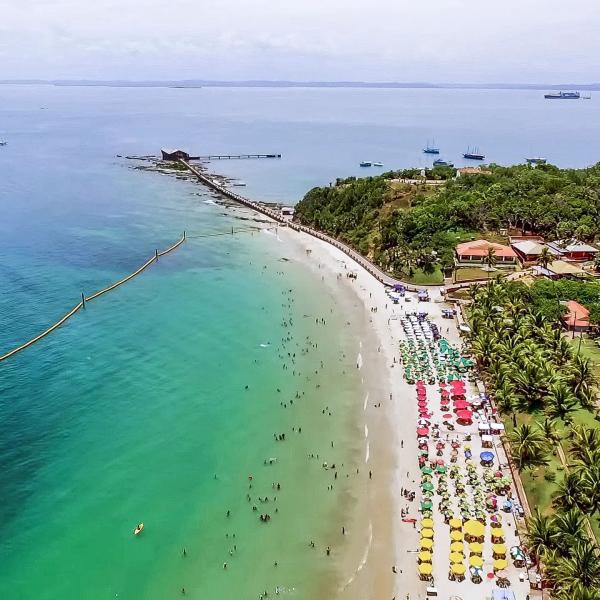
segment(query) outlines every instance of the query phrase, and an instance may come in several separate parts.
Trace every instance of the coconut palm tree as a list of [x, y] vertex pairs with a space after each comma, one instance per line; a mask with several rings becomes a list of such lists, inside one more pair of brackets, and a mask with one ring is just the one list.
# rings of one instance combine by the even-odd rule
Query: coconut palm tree
[[572, 549], [580, 540], [585, 538], [586, 534], [585, 523], [585, 518], [581, 511], [577, 508], [573, 508], [565, 512], [558, 512], [553, 519], [553, 525], [557, 532], [557, 545], [560, 552], [564, 555], [569, 555]]
[[568, 510], [578, 507], [586, 511], [589, 507], [582, 481], [581, 474], [572, 472], [568, 472], [558, 484], [557, 488], [553, 495], [553, 505], [557, 508]]
[[486, 256], [481, 260], [482, 264], [486, 265], [488, 270], [488, 286], [489, 284], [490, 272], [494, 269], [497, 263], [496, 253], [495, 249], [491, 246], [489, 246], [487, 252]]
[[559, 591], [552, 596], [557, 600], [600, 600], [600, 590], [588, 588], [584, 587], [581, 583], [576, 583], [571, 589]]
[[559, 590], [570, 591], [579, 585], [592, 589], [598, 589], [600, 585], [600, 549], [594, 544], [588, 540], [580, 540], [572, 547], [569, 556], [562, 556], [557, 551], [547, 555], [546, 573], [555, 584]]
[[569, 379], [575, 394], [582, 404], [588, 404], [591, 399], [595, 396], [595, 389], [597, 385], [597, 379], [593, 371], [593, 367], [589, 359], [578, 354], [576, 354], [571, 361], [569, 365]]
[[505, 383], [495, 390], [494, 396], [497, 407], [500, 413], [504, 415], [511, 415], [513, 427], [517, 427], [516, 412], [520, 404], [520, 400], [516, 394], [513, 386], [509, 383]]
[[537, 265], [541, 266], [543, 269], [547, 269], [548, 265], [554, 261], [554, 255], [550, 251], [548, 247], [544, 246], [541, 251], [539, 256], [537, 260]]
[[530, 362], [525, 367], [517, 371], [513, 376], [513, 382], [518, 395], [523, 398], [530, 410], [535, 410], [543, 407], [543, 401], [547, 391], [547, 384], [542, 373], [542, 368], [537, 364]]
[[577, 409], [577, 399], [568, 386], [562, 381], [558, 381], [550, 386], [545, 403], [545, 412], [550, 418], [555, 419], [560, 418], [566, 423], [570, 423], [572, 420], [571, 414]]
[[523, 424], [518, 426], [511, 432], [507, 436], [510, 443], [511, 456], [519, 472], [541, 466], [546, 466], [549, 462], [548, 454], [549, 450], [548, 443], [538, 428], [527, 424]]
[[600, 452], [600, 429], [596, 428], [588, 427], [579, 424], [573, 426], [570, 431], [570, 445], [569, 452], [573, 458], [581, 460], [586, 453], [587, 452]]
[[556, 548], [557, 540], [557, 531], [554, 526], [552, 518], [541, 513], [538, 507], [536, 507], [532, 516], [527, 519], [527, 531], [525, 535], [526, 544], [529, 551], [538, 561], [543, 560], [546, 555], [551, 551]]
[[552, 419], [545, 418], [543, 421], [538, 423], [538, 427], [539, 427], [542, 434], [549, 442], [555, 445], [561, 441], [562, 436], [558, 431], [556, 421]]

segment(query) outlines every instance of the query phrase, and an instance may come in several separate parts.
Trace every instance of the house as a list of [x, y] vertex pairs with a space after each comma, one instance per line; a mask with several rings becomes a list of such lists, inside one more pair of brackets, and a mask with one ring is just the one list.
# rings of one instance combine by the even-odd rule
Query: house
[[586, 261], [593, 260], [599, 251], [597, 248], [574, 239], [572, 240], [560, 240], [548, 243], [547, 245], [551, 252], [561, 259], [563, 260], [580, 261]]
[[586, 277], [586, 272], [577, 265], [561, 260], [555, 260], [548, 264], [546, 268], [537, 265], [532, 267], [532, 271], [539, 275], [543, 275], [552, 279], [572, 278], [581, 277]]
[[479, 166], [473, 166], [469, 167], [462, 167], [456, 169], [456, 177], [468, 175], [485, 174], [490, 174], [490, 171], [483, 168]]
[[567, 308], [567, 312], [563, 317], [563, 322], [568, 330], [578, 332], [584, 332], [590, 330], [589, 310], [577, 302], [572, 300], [564, 303]]
[[457, 263], [467, 265], [476, 263], [480, 265], [482, 261], [488, 254], [489, 248], [493, 248], [497, 267], [515, 267], [517, 263], [517, 256], [514, 250], [509, 246], [495, 243], [484, 240], [477, 240], [458, 244], [455, 250]]
[[511, 242], [511, 246], [516, 253], [519, 259], [523, 264], [536, 262], [541, 254], [545, 245], [539, 241], [523, 239], [522, 240]]
[[162, 159], [168, 161], [176, 161], [180, 159], [187, 160], [191, 159], [189, 153], [179, 149], [171, 149], [165, 148], [161, 149]]

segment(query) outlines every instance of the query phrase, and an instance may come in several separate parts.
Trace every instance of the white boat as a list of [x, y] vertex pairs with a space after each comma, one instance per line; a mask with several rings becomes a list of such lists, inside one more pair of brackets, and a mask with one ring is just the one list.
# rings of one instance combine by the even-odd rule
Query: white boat
[[381, 162], [374, 162], [372, 163], [374, 167], [382, 167], [383, 165], [383, 163]]
[[144, 529], [144, 523], [142, 522], [137, 525], [133, 532], [136, 536], [140, 534]]

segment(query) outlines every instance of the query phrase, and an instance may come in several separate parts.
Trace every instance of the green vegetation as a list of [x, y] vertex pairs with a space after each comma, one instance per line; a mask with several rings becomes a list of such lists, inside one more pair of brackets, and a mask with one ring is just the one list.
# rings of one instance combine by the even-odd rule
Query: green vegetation
[[[536, 509], [528, 524], [527, 545], [534, 556], [544, 564], [546, 577], [553, 583], [557, 598], [582, 598], [580, 584], [598, 597], [600, 593], [600, 550], [589, 534], [589, 527], [597, 531], [600, 512], [600, 427], [596, 419], [598, 384], [590, 359], [577, 351], [563, 334], [559, 323], [560, 313], [552, 306], [544, 313], [540, 309], [548, 309], [546, 288], [505, 281], [471, 288], [470, 293], [473, 303], [468, 311], [471, 328], [469, 342], [487, 386], [501, 414], [505, 416], [511, 459], [520, 473], [530, 501]], [[584, 300], [588, 284], [580, 281], [577, 288], [559, 288], [554, 295], [578, 293]]]
[[[560, 169], [551, 165], [502, 167], [491, 165], [488, 172], [448, 180], [444, 185], [410, 185], [401, 183], [399, 179], [420, 177], [418, 169], [390, 172], [376, 177], [339, 179], [333, 186], [312, 189], [296, 207], [296, 218], [303, 223], [317, 228], [344, 241], [371, 258], [384, 269], [399, 276], [411, 276], [417, 268], [428, 274], [438, 267], [445, 271], [452, 267], [454, 247], [459, 242], [480, 237], [497, 240], [500, 229], [517, 229], [554, 238], [576, 237], [591, 242], [597, 236], [600, 219], [600, 164], [586, 169]], [[433, 169], [428, 177], [443, 179], [455, 174], [452, 168]]]

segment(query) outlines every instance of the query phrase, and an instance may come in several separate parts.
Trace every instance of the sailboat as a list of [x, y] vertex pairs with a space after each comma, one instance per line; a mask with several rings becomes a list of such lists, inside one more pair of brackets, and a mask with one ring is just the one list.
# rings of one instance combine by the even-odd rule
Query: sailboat
[[469, 147], [465, 153], [463, 153], [463, 157], [467, 159], [476, 160], [483, 160], [485, 159], [485, 155], [479, 152], [479, 150], [476, 146], [472, 151]]
[[440, 153], [440, 149], [439, 148], [435, 146], [435, 140], [433, 140], [433, 144], [430, 145], [429, 141], [427, 142], [427, 146], [423, 150], [424, 153], [430, 154], [434, 154], [436, 155]]

